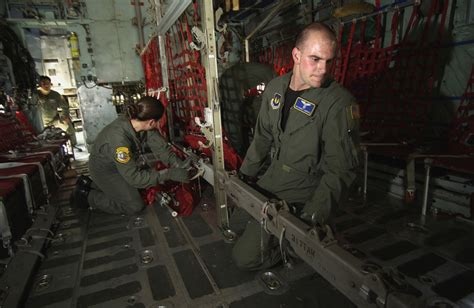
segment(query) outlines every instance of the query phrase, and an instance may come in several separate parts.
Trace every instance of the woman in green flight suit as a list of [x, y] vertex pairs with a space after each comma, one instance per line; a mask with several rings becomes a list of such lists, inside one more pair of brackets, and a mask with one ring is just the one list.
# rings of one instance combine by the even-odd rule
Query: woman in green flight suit
[[[98, 209], [105, 212], [116, 214], [133, 214], [141, 211], [145, 205], [138, 190], [150, 187], [169, 180], [180, 182], [189, 182], [189, 177], [187, 169], [191, 162], [187, 160], [183, 161], [172, 152], [170, 147], [156, 129], [164, 111], [164, 107], [158, 99], [148, 96], [139, 99], [138, 104], [127, 106], [127, 116], [120, 116], [101, 131], [94, 142], [89, 159], [89, 168], [92, 180], [86, 177], [79, 177], [73, 196], [76, 207]], [[137, 160], [147, 145], [158, 159], [172, 167], [159, 171], [152, 169], [143, 169]]]

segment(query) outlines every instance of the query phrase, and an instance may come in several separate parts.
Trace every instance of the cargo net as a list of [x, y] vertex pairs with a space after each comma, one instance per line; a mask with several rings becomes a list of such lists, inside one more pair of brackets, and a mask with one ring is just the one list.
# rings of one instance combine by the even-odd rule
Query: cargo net
[[163, 85], [161, 66], [159, 55], [158, 37], [155, 34], [149, 41], [143, 50], [141, 54], [141, 58], [144, 71], [145, 79], [145, 83], [146, 91], [147, 95], [152, 95], [156, 93]]
[[[196, 51], [192, 51], [187, 47], [189, 43], [186, 31], [190, 29], [184, 14], [166, 35], [166, 53], [168, 65], [170, 99], [168, 102], [166, 94], [162, 91], [163, 83], [162, 70], [158, 40], [157, 36], [152, 37], [147, 44], [141, 54], [141, 58], [145, 76], [146, 94], [159, 98], [166, 108], [170, 102], [172, 105], [173, 121], [185, 130], [185, 134], [193, 129], [194, 117], [198, 116], [202, 118], [206, 95], [206, 90], [204, 70], [199, 62], [200, 54]], [[142, 197], [149, 206], [156, 201], [168, 209], [173, 216], [189, 216], [199, 201], [198, 184], [194, 181], [184, 184], [171, 181], [167, 181], [146, 189], [142, 193]], [[167, 114], [160, 121], [160, 132], [164, 137], [168, 136]], [[171, 167], [158, 160], [155, 168], [159, 170]], [[184, 154], [176, 148], [172, 148], [176, 155], [185, 160]], [[196, 106], [203, 107], [196, 110]]]
[[[166, 93], [160, 90], [163, 86], [162, 70], [159, 54], [158, 36], [153, 36], [148, 42], [141, 54], [141, 58], [144, 72], [145, 80], [146, 95], [157, 97], [163, 104], [166, 108], [169, 103], [166, 96]], [[165, 115], [160, 121], [159, 129], [162, 135], [168, 136], [167, 119]]]
[[[207, 92], [205, 74], [205, 70], [201, 62], [201, 56], [200, 51], [191, 47], [193, 45], [193, 35], [191, 31], [193, 26], [198, 26], [199, 20], [198, 7], [195, 3], [193, 6], [193, 17], [189, 19], [187, 13], [183, 14], [170, 29], [166, 34], [165, 39], [165, 52], [168, 63], [169, 93], [169, 102], [167, 99], [165, 93], [159, 91], [163, 86], [162, 69], [159, 56], [160, 52], [158, 42], [158, 37], [154, 36], [148, 43], [141, 54], [142, 63], [144, 68], [146, 88], [147, 95], [158, 96], [166, 108], [170, 103], [172, 107], [173, 122], [174, 126], [179, 129], [182, 135], [195, 134], [200, 134], [200, 129], [195, 123], [194, 119], [198, 116], [202, 122], [204, 119], [204, 109], [207, 105]], [[160, 132], [167, 136], [167, 120], [164, 116], [160, 123]]]
[[[348, 88], [356, 97], [360, 105], [362, 115], [361, 130], [367, 132], [369, 141], [422, 143], [435, 90], [441, 79], [441, 71], [443, 61], [440, 50], [441, 40], [444, 31], [449, 1], [432, 0], [428, 12], [422, 11], [420, 5], [399, 10], [389, 14], [381, 14], [342, 26], [339, 33], [338, 52], [333, 68], [333, 74], [336, 80]], [[402, 30], [401, 24], [404, 14], [409, 14], [412, 9], [406, 29]], [[380, 10], [380, 0], [376, 5]]]
[[286, 43], [276, 45], [269, 47], [251, 55], [252, 61], [267, 64], [273, 67], [274, 71], [280, 76], [285, 74], [291, 71], [293, 67], [293, 59], [292, 55], [293, 43], [291, 42], [284, 42]]
[[473, 64], [465, 91], [461, 99], [460, 105], [457, 110], [456, 117], [453, 122], [450, 134], [449, 143], [450, 141], [449, 147], [451, 152], [466, 154], [474, 154], [474, 66]]
[[[193, 133], [200, 133], [200, 129], [195, 123], [194, 119], [197, 117], [204, 121], [204, 109], [207, 105], [207, 94], [205, 70], [201, 62], [201, 54], [199, 50], [199, 44], [193, 43], [193, 35], [191, 31], [194, 26], [198, 27], [200, 20], [198, 9], [197, 0], [193, 6], [193, 16], [189, 19], [187, 13], [182, 15], [166, 34], [166, 55], [168, 60], [169, 74], [170, 98], [173, 110], [174, 118], [174, 123], [185, 135]], [[190, 46], [196, 46], [195, 50]]]
[[[172, 107], [173, 123], [174, 128], [178, 129], [186, 144], [204, 155], [211, 157], [211, 149], [205, 145], [209, 143], [201, 132], [201, 128], [195, 122], [196, 117], [204, 123], [204, 109], [207, 105], [207, 93], [205, 69], [201, 62], [201, 50], [204, 46], [203, 42], [204, 38], [201, 29], [198, 3], [196, 0], [188, 9], [175, 23], [165, 35], [165, 52], [168, 63], [169, 101]], [[159, 56], [158, 38], [153, 36], [142, 53], [142, 60], [145, 74], [147, 94], [152, 95], [162, 86], [162, 74]], [[227, 138], [224, 139], [224, 156], [226, 168], [234, 171], [240, 167], [241, 160], [233, 148], [229, 146]], [[165, 136], [166, 126], [166, 120], [163, 116], [161, 131]], [[166, 96], [161, 92], [160, 98], [167, 106]]]

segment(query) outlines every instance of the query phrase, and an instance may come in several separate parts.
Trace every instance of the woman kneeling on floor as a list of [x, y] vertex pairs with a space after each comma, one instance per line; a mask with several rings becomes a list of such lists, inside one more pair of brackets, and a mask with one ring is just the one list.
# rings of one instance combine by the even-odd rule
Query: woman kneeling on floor
[[[79, 176], [71, 201], [78, 208], [91, 208], [114, 214], [135, 214], [144, 209], [145, 204], [138, 190], [154, 186], [169, 180], [180, 182], [189, 182], [188, 168], [191, 164], [191, 159], [182, 160], [173, 153], [170, 146], [157, 131], [159, 121], [163, 114], [164, 108], [161, 102], [154, 97], [146, 96], [139, 100], [137, 104], [127, 106], [127, 116], [120, 116], [101, 131], [93, 144], [89, 160], [89, 169], [91, 177]], [[149, 147], [157, 159], [172, 167], [158, 171], [151, 168], [143, 168], [139, 161], [140, 154], [144, 152], [145, 147]]]

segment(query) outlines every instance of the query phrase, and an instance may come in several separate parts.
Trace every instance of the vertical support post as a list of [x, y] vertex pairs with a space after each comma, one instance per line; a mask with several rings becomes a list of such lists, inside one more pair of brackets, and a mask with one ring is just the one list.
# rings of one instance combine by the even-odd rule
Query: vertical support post
[[169, 82], [168, 67], [168, 61], [166, 57], [166, 48], [163, 35], [159, 33], [158, 38], [158, 44], [160, 56], [161, 69], [163, 85], [167, 90], [165, 94], [168, 101], [168, 105], [166, 109], [167, 120], [168, 126], [169, 136], [169, 140], [173, 140], [175, 136], [174, 135], [173, 117], [172, 112], [172, 108], [170, 98]]
[[364, 174], [363, 191], [363, 200], [365, 201], [367, 198], [368, 177], [368, 151], [367, 147], [364, 146], [360, 148], [362, 149], [364, 156]]
[[430, 171], [433, 160], [428, 158], [424, 160], [425, 164], [425, 176], [424, 191], [422, 209], [422, 216], [426, 216], [427, 211], [428, 197], [429, 188], [430, 176]]
[[134, 0], [133, 3], [135, 10], [135, 15], [137, 19], [137, 25], [138, 33], [139, 43], [140, 53], [143, 49], [145, 44], [144, 39], [144, 34], [143, 30], [142, 17], [140, 5], [140, 0]]
[[249, 49], [249, 39], [245, 39], [244, 41], [245, 53], [245, 62], [248, 63], [250, 62]]
[[223, 182], [220, 177], [225, 176], [223, 145], [223, 138], [221, 118], [221, 108], [219, 100], [218, 73], [217, 66], [217, 62], [214, 15], [213, 1], [202, 1], [202, 23], [205, 29], [207, 45], [205, 57], [206, 78], [208, 107], [212, 110], [213, 124], [212, 122], [213, 144], [214, 148], [212, 153], [214, 173], [214, 192], [216, 203], [218, 226], [223, 230], [229, 229], [229, 221], [227, 203]]
[[407, 162], [405, 174], [406, 181], [405, 196], [405, 202], [408, 203], [412, 203], [415, 201], [416, 187], [416, 182], [415, 163], [416, 157], [411, 155], [407, 158]]
[[[164, 38], [165, 33], [158, 33], [158, 45], [160, 60], [163, 85], [161, 85], [167, 89], [165, 93], [167, 99], [169, 103], [166, 109], [167, 120], [169, 135], [169, 140], [173, 140], [175, 136], [174, 135], [173, 120], [172, 109], [170, 101], [169, 79], [168, 70], [168, 61], [166, 57], [166, 47], [165, 43]], [[155, 0], [155, 12], [157, 24], [157, 27], [160, 28], [160, 24], [162, 20], [160, 13], [160, 7], [161, 5], [159, 0]]]

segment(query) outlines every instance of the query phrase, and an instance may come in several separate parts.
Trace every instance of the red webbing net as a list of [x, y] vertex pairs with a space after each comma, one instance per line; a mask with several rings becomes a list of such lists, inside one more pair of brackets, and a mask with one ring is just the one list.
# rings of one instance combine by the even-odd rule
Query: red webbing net
[[[464, 93], [457, 111], [456, 117], [452, 123], [447, 151], [445, 154], [455, 155], [455, 157], [438, 157], [433, 161], [433, 165], [439, 167], [473, 175], [474, 173], [474, 64], [471, 69], [471, 73]], [[474, 209], [474, 192], [471, 195], [471, 209]], [[471, 212], [471, 218], [474, 215], [474, 211]]]
[[[18, 150], [24, 148], [30, 142], [35, 141], [34, 134], [15, 117], [0, 116], [0, 152], [7, 152], [11, 150]], [[23, 119], [27, 121], [25, 116]]]
[[163, 86], [161, 66], [159, 55], [158, 37], [155, 34], [149, 41], [143, 50], [141, 54], [141, 58], [144, 71], [145, 79], [145, 85], [147, 94], [151, 93], [157, 90]]
[[[403, 11], [397, 11], [392, 14], [392, 18], [384, 18], [385, 26], [379, 13], [375, 20], [375, 37], [368, 39], [366, 35], [367, 20], [361, 20], [354, 22], [348, 27], [342, 27], [339, 36], [339, 51], [333, 67], [333, 76], [342, 84], [351, 90], [360, 103], [362, 116], [361, 129], [373, 133], [373, 140], [393, 141], [410, 140], [415, 140], [419, 141], [427, 122], [435, 87], [441, 78], [440, 69], [441, 57], [439, 48], [449, 5], [449, 1], [432, 0], [429, 13], [425, 17], [418, 6], [413, 7], [410, 19], [405, 32], [401, 33], [400, 24]], [[381, 28], [390, 29], [388, 33], [382, 33]], [[387, 47], [380, 47], [384, 41]], [[343, 38], [348, 38], [344, 43]]]
[[[199, 26], [200, 19], [197, 2], [194, 2], [194, 16], [190, 22], [186, 14], [182, 15], [166, 34], [166, 55], [168, 63], [170, 102], [172, 106], [173, 120], [181, 130], [185, 141], [194, 149], [199, 150], [208, 156], [212, 156], [208, 149], [203, 149], [198, 145], [189, 140], [199, 140], [206, 144], [199, 127], [195, 124], [195, 117], [199, 117], [203, 122], [204, 118], [204, 109], [207, 105], [207, 93], [205, 69], [202, 64], [200, 51], [191, 49], [190, 45], [193, 41], [193, 36], [191, 30], [193, 25]], [[154, 94], [162, 85], [162, 74], [159, 53], [158, 38], [155, 36], [150, 40], [142, 53], [141, 57], [144, 68], [147, 94]], [[225, 140], [224, 147], [224, 156], [227, 168], [234, 170], [240, 167], [241, 159]], [[163, 92], [159, 98], [167, 105], [166, 97]], [[161, 124], [166, 125], [166, 120], [164, 116]], [[166, 130], [163, 125], [162, 133]]]
[[281, 76], [287, 73], [292, 70], [293, 66], [293, 59], [292, 55], [293, 43], [286, 43], [272, 46], [263, 50], [259, 53], [251, 56], [255, 61], [261, 63], [268, 64], [273, 67], [276, 73]]
[[[204, 119], [204, 110], [207, 106], [207, 90], [205, 69], [201, 61], [201, 55], [200, 51], [195, 50], [190, 47], [193, 41], [192, 26], [200, 26], [199, 6], [194, 1], [194, 15], [192, 20], [185, 14], [182, 15], [166, 34], [166, 55], [168, 60], [170, 92], [170, 98], [173, 109], [174, 121], [182, 129], [185, 142], [194, 149], [198, 150], [211, 157], [211, 153], [190, 142], [190, 140], [200, 139], [204, 144], [205, 141], [201, 134], [201, 129], [195, 124], [195, 117], [199, 117], [202, 122]], [[233, 149], [228, 146], [224, 141], [224, 157], [227, 167], [234, 170], [240, 167], [240, 159]]]
[[466, 89], [462, 97], [459, 107], [458, 106], [456, 117], [453, 122], [452, 128], [450, 132], [450, 142], [449, 147], [452, 152], [467, 154], [474, 154], [474, 64], [471, 69], [470, 77], [469, 77]]
[[195, 6], [195, 17], [192, 25], [189, 23], [186, 14], [182, 15], [166, 34], [166, 53], [168, 61], [169, 71], [170, 96], [173, 108], [174, 120], [183, 130], [185, 134], [194, 133], [199, 133], [200, 129], [195, 124], [194, 118], [199, 117], [202, 121], [204, 118], [204, 109], [207, 105], [207, 94], [205, 70], [201, 62], [201, 56], [199, 51], [191, 49], [190, 44], [193, 38], [191, 30], [193, 24], [196, 26], [199, 20], [197, 13], [197, 6]]
[[[177, 202], [172, 202], [169, 206], [173, 208], [179, 215], [186, 216], [191, 213], [195, 205], [199, 200], [193, 192], [196, 190], [194, 183], [184, 184], [169, 181], [163, 184], [158, 184], [143, 191], [142, 196], [146, 203], [150, 205], [154, 203], [156, 194], [160, 192], [165, 192], [169, 195], [174, 197]], [[141, 58], [144, 71], [145, 79], [146, 94], [157, 97], [159, 92], [158, 90], [163, 86], [162, 69], [159, 50], [158, 37], [154, 36], [148, 42], [141, 54]], [[165, 114], [160, 121], [160, 131], [165, 137], [167, 134], [167, 118]], [[158, 98], [160, 99], [165, 107], [169, 104], [165, 92], [161, 92]], [[158, 162], [156, 168], [158, 171], [167, 167], [163, 163]]]
[[[153, 36], [149, 41], [143, 50], [141, 54], [141, 58], [145, 77], [145, 82], [146, 94], [157, 97], [163, 104], [165, 108], [168, 106], [168, 101], [165, 92], [161, 92], [158, 98], [158, 90], [163, 87], [162, 70], [159, 54], [158, 36]], [[160, 121], [160, 126], [159, 130], [163, 136], [167, 136], [167, 119], [164, 115]]]

